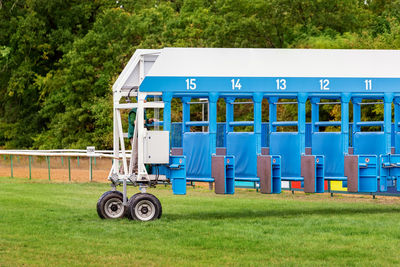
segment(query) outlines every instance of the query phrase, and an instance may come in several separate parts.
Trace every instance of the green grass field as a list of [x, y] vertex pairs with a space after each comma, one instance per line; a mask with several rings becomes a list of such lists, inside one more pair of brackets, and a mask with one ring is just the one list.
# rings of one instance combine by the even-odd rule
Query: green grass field
[[0, 178], [0, 266], [31, 265], [83, 266], [92, 265], [137, 265], [146, 266], [161, 265], [165, 266], [278, 265], [400, 265], [400, 200], [355, 196], [306, 195], [302, 193], [291, 194], [287, 192], [280, 195], [262, 195], [252, 190], [240, 190], [234, 195], [227, 196], [217, 195], [205, 189], [188, 189], [187, 196], [174, 196], [169, 188], [160, 187], [149, 191], [161, 199], [163, 206], [163, 216], [161, 220], [145, 223], [126, 220], [100, 220], [95, 209], [98, 197], [110, 187], [106, 184], [90, 183], [82, 184], [52, 183], [35, 180]]

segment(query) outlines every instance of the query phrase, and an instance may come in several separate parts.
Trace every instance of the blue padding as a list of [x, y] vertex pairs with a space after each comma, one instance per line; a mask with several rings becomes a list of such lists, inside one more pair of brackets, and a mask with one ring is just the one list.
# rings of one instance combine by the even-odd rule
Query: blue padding
[[371, 155], [376, 155], [378, 156], [382, 154], [386, 154], [385, 137], [383, 132], [358, 132], [354, 134], [354, 154], [358, 155], [362, 155], [366, 154]]
[[183, 134], [183, 153], [186, 157], [186, 161], [187, 177], [195, 178], [198, 177], [203, 178], [207, 178], [211, 177], [211, 156], [209, 146], [209, 133], [197, 132], [189, 132]]
[[301, 176], [301, 166], [300, 143], [300, 135], [296, 132], [273, 132], [270, 136], [270, 155], [281, 155], [281, 173], [282, 177], [297, 177]]
[[344, 159], [343, 144], [343, 140], [341, 132], [317, 132], [312, 134], [312, 155], [325, 155], [325, 176], [332, 177], [338, 176], [343, 177], [344, 175]]
[[254, 133], [242, 132], [231, 132], [226, 135], [227, 145], [227, 155], [231, 155], [235, 157], [235, 177], [257, 177], [257, 164], [256, 141], [256, 137]]

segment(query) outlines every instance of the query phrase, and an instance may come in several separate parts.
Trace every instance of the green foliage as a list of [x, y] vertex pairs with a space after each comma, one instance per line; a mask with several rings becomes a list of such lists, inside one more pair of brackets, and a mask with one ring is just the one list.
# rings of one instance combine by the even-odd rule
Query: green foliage
[[[151, 0], [89, 1], [67, 0], [12, 0], [0, 2], [0, 147], [13, 148], [83, 148], [87, 145], [94, 145], [98, 148], [111, 148], [111, 129], [112, 125], [111, 102], [111, 86], [136, 48], [187, 47], [252, 47], [398, 49], [400, 45], [400, 1], [378, 0], [321, 1], [295, 0]], [[292, 120], [296, 115], [296, 107], [281, 107], [278, 114], [279, 118]], [[235, 109], [235, 118], [239, 120], [251, 120], [248, 106]], [[323, 110], [321, 117], [334, 120], [340, 117], [340, 109]], [[378, 108], [370, 108], [362, 115], [375, 119], [383, 111]], [[173, 121], [180, 121], [181, 115], [175, 100]], [[267, 104], [263, 104], [263, 120], [268, 121]], [[226, 109], [223, 101], [217, 105], [220, 111]], [[224, 121], [223, 111], [219, 113], [218, 121]], [[200, 107], [194, 107], [195, 111], [200, 111]]]

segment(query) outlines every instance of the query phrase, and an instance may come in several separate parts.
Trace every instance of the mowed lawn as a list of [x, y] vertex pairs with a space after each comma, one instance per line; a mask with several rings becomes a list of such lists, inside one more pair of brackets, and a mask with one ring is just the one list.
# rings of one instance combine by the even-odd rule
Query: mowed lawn
[[[188, 188], [187, 196], [173, 196], [169, 186], [148, 190], [159, 198], [164, 206], [161, 220], [145, 223], [126, 220], [101, 220], [96, 214], [96, 203], [99, 196], [110, 188], [108, 184], [90, 183], [58, 183], [35, 180], [0, 178], [0, 266], [30, 265], [73, 266], [101, 265], [168, 266], [212, 266], [231, 265], [235, 266], [286, 265], [400, 265], [400, 200], [379, 198], [374, 201], [371, 196], [352, 196], [306, 195], [300, 192], [293, 195], [289, 192], [278, 195], [262, 195], [252, 190], [238, 190], [235, 195], [216, 195], [206, 189], [198, 188], [194, 189]], [[134, 189], [130, 188], [130, 194], [135, 193]]]

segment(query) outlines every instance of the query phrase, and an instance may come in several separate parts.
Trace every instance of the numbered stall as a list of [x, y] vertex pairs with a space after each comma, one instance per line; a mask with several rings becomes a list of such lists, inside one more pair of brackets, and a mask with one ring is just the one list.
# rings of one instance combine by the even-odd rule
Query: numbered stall
[[[173, 194], [185, 194], [188, 180], [213, 183], [217, 194], [233, 194], [235, 181], [254, 181], [261, 189], [261, 193], [281, 193], [281, 183], [300, 183], [305, 192], [320, 193], [326, 191], [326, 181], [344, 182], [350, 192], [376, 193], [386, 191], [388, 184], [395, 184], [400, 173], [399, 139], [400, 119], [400, 69], [396, 67], [400, 58], [400, 51], [380, 50], [244, 49], [206, 48], [165, 48], [158, 50], [137, 50], [113, 86], [114, 106], [114, 163], [109, 175], [114, 190], [105, 193], [98, 201], [98, 212], [101, 218], [119, 218], [127, 215], [130, 219], [149, 220], [160, 218], [162, 210], [161, 204], [155, 196], [145, 193], [147, 187], [155, 186], [161, 182], [171, 182]], [[171, 149], [170, 141], [172, 101], [176, 97], [182, 101], [182, 149]], [[122, 127], [121, 110], [137, 109], [136, 134], [138, 138], [137, 149], [126, 150], [126, 135]], [[364, 122], [360, 120], [361, 108], [366, 99], [381, 101], [384, 106], [384, 122]], [[319, 121], [319, 106], [331, 102], [341, 106], [341, 121]], [[144, 109], [163, 109], [163, 120], [155, 123], [163, 130], [151, 130], [144, 128]], [[209, 114], [199, 122], [191, 120], [191, 106], [198, 99], [206, 100]], [[235, 121], [233, 109], [235, 105], [253, 105], [253, 121]], [[297, 105], [297, 121], [279, 121], [278, 106], [285, 104]], [[217, 112], [225, 112], [226, 117], [223, 147], [217, 148]], [[363, 132], [362, 127], [368, 125], [382, 125], [382, 132]], [[141, 192], [128, 198], [126, 189], [128, 185], [138, 186]], [[269, 112], [268, 133], [262, 134], [265, 127], [261, 119], [264, 112]], [[393, 102], [395, 106], [395, 144], [391, 139]], [[311, 125], [307, 128], [306, 103], [311, 103]], [[226, 111], [217, 110], [218, 99], [225, 99]], [[249, 126], [254, 129], [250, 132], [237, 132], [234, 127]], [[339, 132], [329, 132], [321, 129], [328, 126], [340, 127]], [[354, 124], [350, 147], [350, 123], [352, 119]], [[262, 109], [262, 100], [268, 100], [268, 108]], [[353, 117], [350, 119], [349, 104], [353, 104]], [[203, 127], [203, 132], [193, 131], [193, 127]], [[153, 165], [152, 172], [147, 171], [146, 165]], [[122, 193], [115, 189], [122, 184]]]

